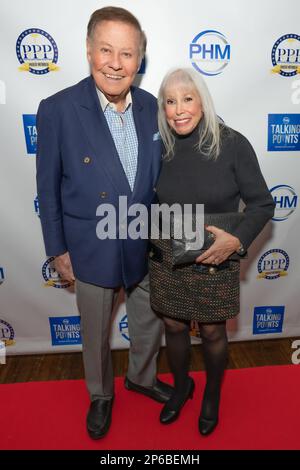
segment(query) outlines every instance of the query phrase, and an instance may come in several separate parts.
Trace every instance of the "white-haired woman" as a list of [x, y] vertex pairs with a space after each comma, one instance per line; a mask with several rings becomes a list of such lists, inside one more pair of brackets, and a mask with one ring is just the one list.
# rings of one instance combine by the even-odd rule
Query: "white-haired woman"
[[177, 69], [168, 73], [162, 83], [158, 96], [159, 114], [159, 130], [165, 149], [162, 170], [156, 187], [159, 204], [204, 204], [206, 214], [225, 214], [238, 212], [240, 200], [245, 202], [244, 218], [234, 232], [230, 233], [215, 226], [205, 227], [214, 237], [214, 244], [191, 264], [173, 267], [171, 240], [151, 240], [150, 270], [151, 301], [153, 309], [162, 314], [165, 323], [167, 354], [170, 368], [174, 376], [174, 391], [172, 397], [164, 406], [160, 415], [160, 422], [167, 425], [178, 418], [181, 409], [194, 390], [194, 381], [189, 375], [190, 344], [189, 327], [190, 320], [198, 320], [202, 341], [206, 375], [206, 382], [199, 419], [199, 430], [202, 435], [211, 434], [218, 422], [221, 384], [227, 362], [228, 346], [226, 331], [226, 320], [239, 314], [239, 262], [231, 260], [233, 253], [243, 254], [274, 213], [274, 203], [261, 172], [254, 150], [244, 136], [221, 123], [216, 114], [211, 96], [201, 75], [191, 69]]

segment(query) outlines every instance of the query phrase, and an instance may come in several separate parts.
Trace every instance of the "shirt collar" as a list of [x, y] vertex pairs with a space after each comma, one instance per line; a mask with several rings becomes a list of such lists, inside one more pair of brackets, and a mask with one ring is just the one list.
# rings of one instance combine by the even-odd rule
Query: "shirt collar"
[[[96, 89], [100, 103], [101, 107], [104, 113], [107, 107], [108, 106], [114, 110], [115, 111], [117, 111], [115, 103], [109, 102], [103, 92], [96, 87]], [[126, 96], [125, 103], [125, 108], [123, 112], [124, 112], [128, 109], [131, 104], [132, 106], [132, 97], [130, 89]]]

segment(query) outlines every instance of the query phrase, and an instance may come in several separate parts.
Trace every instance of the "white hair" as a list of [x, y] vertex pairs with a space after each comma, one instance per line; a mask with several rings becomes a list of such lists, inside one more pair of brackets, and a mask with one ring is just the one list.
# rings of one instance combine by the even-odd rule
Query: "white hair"
[[206, 84], [201, 75], [191, 68], [177, 68], [168, 72], [165, 76], [160, 87], [158, 95], [158, 119], [159, 131], [165, 147], [165, 153], [164, 158], [169, 159], [173, 157], [174, 153], [175, 138], [173, 133], [167, 122], [165, 112], [165, 93], [167, 88], [170, 84], [175, 82], [177, 86], [183, 85], [191, 87], [200, 97], [202, 105], [203, 117], [204, 126], [201, 126], [201, 131], [197, 145], [198, 151], [211, 159], [216, 159], [220, 152], [220, 134], [225, 125], [220, 122], [220, 120], [216, 114], [212, 98]]

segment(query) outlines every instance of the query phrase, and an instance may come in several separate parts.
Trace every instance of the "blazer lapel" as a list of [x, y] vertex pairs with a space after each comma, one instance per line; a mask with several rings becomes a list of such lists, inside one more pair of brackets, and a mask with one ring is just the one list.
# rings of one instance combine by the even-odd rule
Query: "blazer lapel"
[[148, 121], [145, 108], [144, 108], [139, 100], [135, 96], [134, 89], [132, 90], [133, 106], [133, 113], [136, 129], [138, 140], [138, 153], [137, 172], [131, 200], [139, 202], [142, 198], [142, 196], [145, 192], [145, 180], [149, 185], [150, 171], [152, 160], [152, 148], [153, 150], [152, 133], [148, 126]]
[[131, 190], [126, 176], [121, 163], [105, 117], [101, 108], [95, 87], [94, 81], [91, 76], [87, 81], [79, 100], [75, 104], [78, 114], [80, 120], [90, 144], [94, 151], [97, 157], [97, 163], [105, 172], [117, 191], [120, 195], [126, 195], [131, 199]]

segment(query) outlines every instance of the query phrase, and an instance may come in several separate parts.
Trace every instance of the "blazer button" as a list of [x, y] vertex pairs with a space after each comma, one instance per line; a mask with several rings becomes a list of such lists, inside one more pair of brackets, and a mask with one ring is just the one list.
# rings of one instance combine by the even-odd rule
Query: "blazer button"
[[157, 191], [156, 187], [153, 187], [153, 191], [156, 192]]
[[85, 157], [84, 157], [83, 161], [85, 164], [89, 164], [91, 162], [91, 158], [87, 156]]
[[103, 199], [107, 197], [107, 192], [104, 191], [100, 193], [100, 197], [103, 198]]

